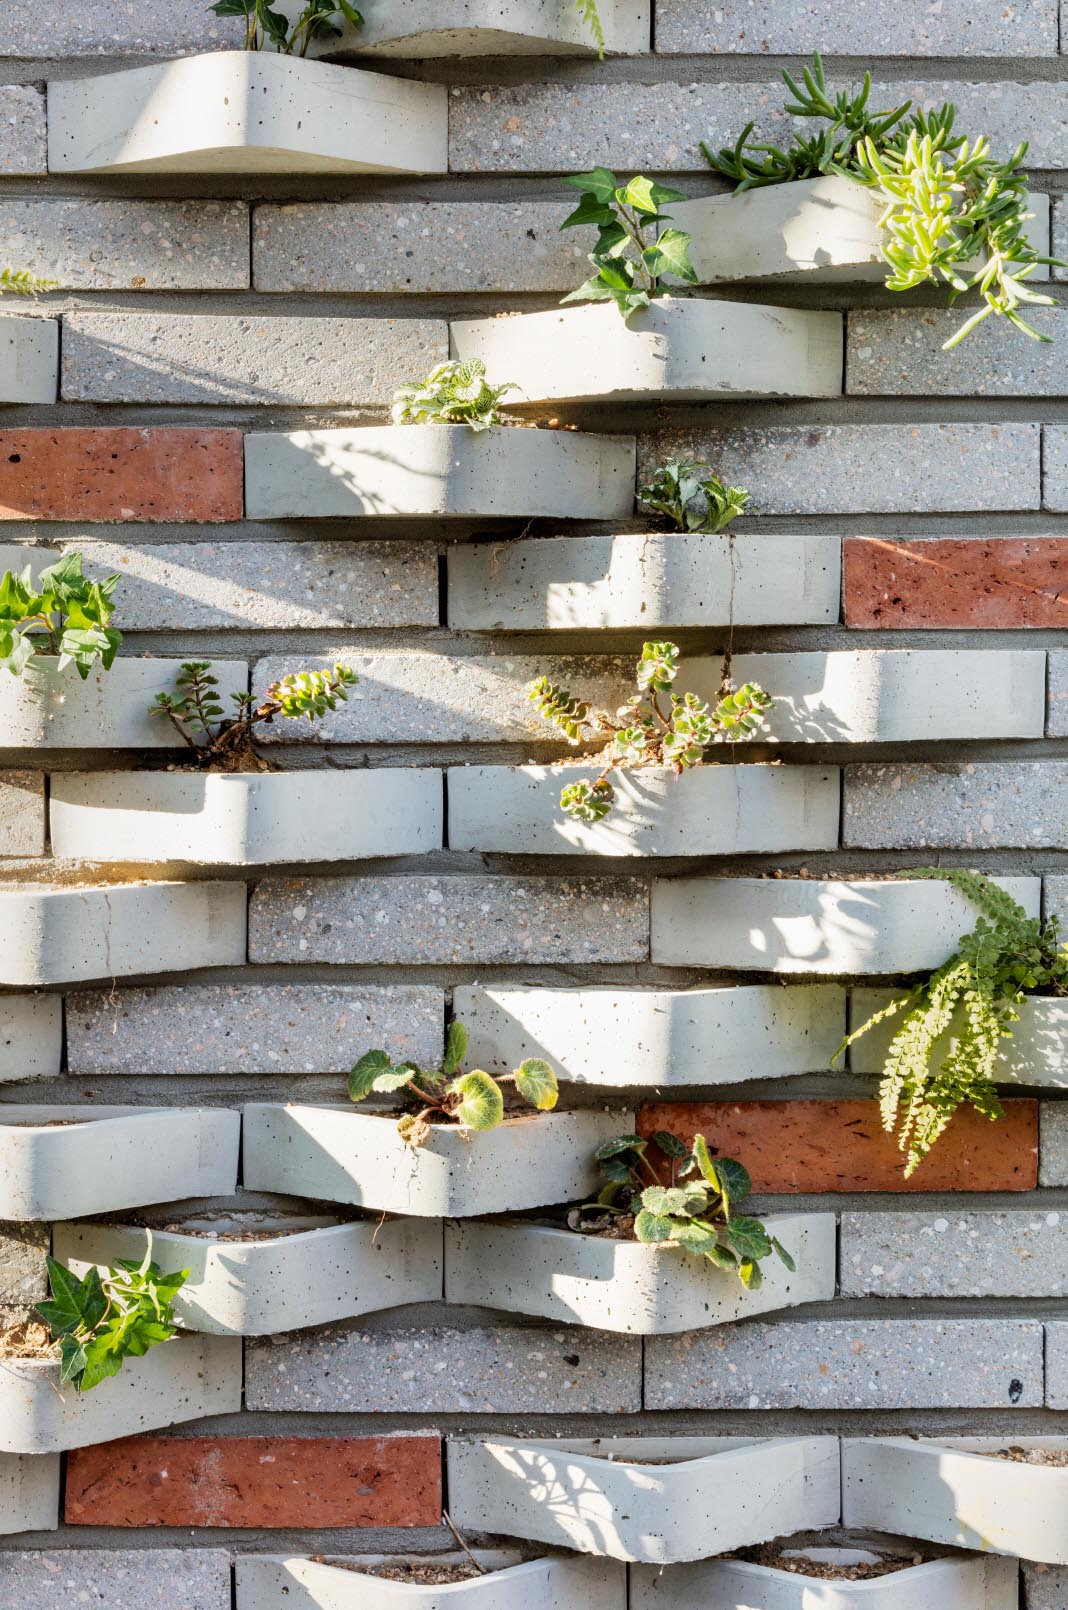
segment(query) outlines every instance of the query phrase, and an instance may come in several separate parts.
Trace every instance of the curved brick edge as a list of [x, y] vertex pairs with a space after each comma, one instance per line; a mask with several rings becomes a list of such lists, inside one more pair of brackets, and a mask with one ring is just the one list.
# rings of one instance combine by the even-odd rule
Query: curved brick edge
[[12, 316], [0, 315], [0, 403], [53, 404], [57, 400], [59, 348], [59, 320]]
[[[597, 55], [589, 29], [565, 0], [464, 0], [447, 6], [437, 0], [372, 0], [363, 7], [364, 25], [357, 30], [343, 24], [342, 36], [311, 47], [311, 56], [328, 53], [332, 58], [397, 57], [407, 60], [483, 56], [582, 56]], [[651, 0], [602, 0], [599, 10], [605, 35], [605, 55], [643, 54], [651, 50]]]
[[[243, 1557], [236, 1564], [236, 1610], [290, 1610], [295, 1600], [327, 1610], [350, 1610], [357, 1597], [361, 1610], [394, 1610], [398, 1603], [433, 1610], [456, 1603], [466, 1610], [625, 1610], [627, 1600], [625, 1568], [613, 1562], [557, 1556], [527, 1561], [506, 1550], [473, 1550], [474, 1557], [488, 1575], [442, 1588], [398, 1583], [357, 1574], [332, 1564], [330, 1558], [315, 1560], [283, 1556]], [[396, 1562], [398, 1555], [349, 1555], [337, 1558], [350, 1567]], [[446, 1563], [460, 1563], [468, 1556], [458, 1553], [431, 1557]]]
[[57, 1454], [0, 1454], [0, 1534], [11, 1535], [23, 1532], [55, 1530], [59, 1523], [60, 1479], [60, 1460]]
[[63, 1054], [64, 1008], [61, 996], [41, 994], [9, 994], [0, 996], [0, 1082], [55, 1078], [60, 1074]]
[[[174, 659], [117, 658], [109, 671], [93, 671], [84, 682], [71, 665], [59, 672], [55, 660], [37, 655], [20, 677], [5, 675], [0, 684], [0, 747], [57, 749], [116, 748], [180, 749], [185, 747], [171, 722], [148, 713], [157, 692], [173, 690], [182, 662]], [[244, 661], [219, 660], [212, 663], [222, 701], [229, 708], [231, 694], [248, 691], [248, 667]]]

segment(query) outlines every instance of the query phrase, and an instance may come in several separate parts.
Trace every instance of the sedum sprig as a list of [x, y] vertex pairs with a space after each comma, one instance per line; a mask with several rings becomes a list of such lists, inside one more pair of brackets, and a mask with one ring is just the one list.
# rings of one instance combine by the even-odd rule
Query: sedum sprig
[[28, 271], [2, 267], [0, 271], [0, 294], [9, 294], [27, 298], [31, 298], [57, 287], [60, 282], [35, 276]]
[[72, 1383], [78, 1392], [86, 1392], [118, 1373], [125, 1358], [142, 1356], [153, 1347], [174, 1337], [173, 1300], [188, 1278], [189, 1270], [164, 1275], [147, 1254], [142, 1263], [125, 1260], [102, 1270], [93, 1264], [82, 1279], [52, 1257], [46, 1258], [51, 1298], [35, 1308], [60, 1346], [61, 1384]]
[[486, 380], [486, 366], [480, 359], [464, 361], [449, 360], [435, 367], [425, 379], [407, 383], [394, 393], [391, 414], [394, 424], [465, 424], [475, 431], [483, 431], [502, 422], [499, 404], [504, 393], [516, 389], [512, 382], [493, 387]]
[[661, 211], [663, 206], [684, 199], [683, 194], [638, 174], [620, 187], [613, 172], [602, 167], [566, 178], [564, 182], [583, 191], [578, 206], [565, 220], [560, 229], [584, 226], [597, 226], [598, 238], [588, 261], [596, 271], [583, 285], [563, 298], [561, 302], [613, 300], [625, 320], [672, 289], [669, 280], [695, 285], [698, 279], [689, 257], [689, 234], [668, 226], [671, 217]]
[[347, 689], [359, 680], [352, 668], [338, 663], [330, 670], [291, 673], [270, 683], [259, 702], [252, 694], [241, 692], [229, 695], [236, 711], [228, 718], [218, 692], [218, 678], [211, 673], [212, 662], [184, 662], [176, 679], [175, 692], [159, 691], [148, 713], [166, 717], [205, 767], [235, 762], [254, 753], [252, 740], [256, 726], [273, 723], [276, 718], [319, 720], [347, 699]]
[[117, 572], [96, 583], [82, 575], [83, 554], [73, 551], [40, 572], [35, 585], [29, 564], [19, 573], [8, 571], [0, 579], [0, 666], [20, 676], [36, 655], [56, 657], [59, 672], [72, 664], [83, 681], [98, 664], [105, 671], [111, 668], [123, 636], [109, 624], [113, 612], [112, 597], [121, 578]]
[[639, 487], [637, 495], [639, 503], [669, 518], [679, 531], [720, 533], [735, 519], [750, 510], [750, 494], [744, 489], [725, 485], [706, 464], [683, 459], [673, 459], [655, 469], [650, 479]]

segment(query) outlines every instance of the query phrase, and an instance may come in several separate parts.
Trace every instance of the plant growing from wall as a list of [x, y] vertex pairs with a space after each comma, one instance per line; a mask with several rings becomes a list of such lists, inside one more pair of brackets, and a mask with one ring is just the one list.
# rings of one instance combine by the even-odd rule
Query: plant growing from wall
[[[718, 1268], [733, 1271], [748, 1289], [756, 1290], [763, 1284], [759, 1263], [774, 1252], [791, 1272], [796, 1267], [790, 1255], [757, 1217], [737, 1214], [736, 1209], [751, 1194], [751, 1178], [743, 1165], [731, 1158], [713, 1157], [703, 1136], [696, 1135], [691, 1149], [669, 1132], [657, 1132], [649, 1139], [631, 1134], [603, 1144], [595, 1154], [606, 1183], [595, 1201], [570, 1211], [568, 1227], [583, 1233], [628, 1230], [641, 1243], [676, 1243], [692, 1254], [704, 1256]], [[649, 1158], [650, 1144], [658, 1149], [667, 1163], [667, 1180]]]
[[834, 1060], [874, 1026], [900, 1015], [902, 1019], [886, 1053], [880, 1084], [880, 1109], [884, 1130], [897, 1134], [898, 1146], [906, 1155], [905, 1177], [910, 1178], [962, 1104], [968, 1104], [993, 1121], [1004, 1115], [994, 1086], [1001, 1040], [1011, 1035], [1021, 1003], [1028, 994], [1068, 996], [1068, 950], [1061, 941], [1056, 918], [1032, 918], [1003, 889], [977, 873], [957, 868], [923, 868], [903, 873], [902, 877], [945, 880], [973, 902], [981, 914], [974, 930], [963, 936], [952, 956], [909, 991], [878, 1011], [845, 1039]]
[[277, 718], [319, 720], [347, 699], [347, 689], [359, 680], [354, 670], [339, 663], [332, 670], [291, 673], [270, 683], [260, 700], [246, 692], [230, 694], [235, 713], [227, 718], [218, 693], [218, 678], [211, 673], [211, 662], [184, 662], [177, 677], [174, 692], [159, 691], [149, 713], [167, 717], [204, 768], [239, 769], [250, 764], [263, 768], [253, 744], [256, 727], [272, 724]]
[[348, 1092], [352, 1102], [360, 1102], [373, 1093], [405, 1092], [410, 1099], [410, 1109], [400, 1118], [397, 1128], [406, 1143], [414, 1147], [425, 1144], [430, 1136], [432, 1122], [457, 1124], [479, 1131], [495, 1129], [505, 1118], [502, 1085], [512, 1085], [521, 1097], [541, 1112], [553, 1109], [558, 1099], [558, 1082], [553, 1068], [540, 1058], [525, 1059], [511, 1075], [494, 1078], [483, 1070], [462, 1071], [468, 1048], [468, 1034], [461, 1022], [451, 1022], [441, 1072], [428, 1071], [409, 1061], [394, 1065], [385, 1050], [371, 1050], [361, 1057], [348, 1076]]
[[544, 719], [574, 746], [584, 741], [606, 740], [601, 774], [592, 781], [583, 780], [565, 786], [559, 800], [564, 813], [589, 824], [606, 817], [615, 798], [610, 776], [618, 769], [657, 765], [671, 766], [676, 776], [702, 762], [708, 747], [719, 741], [737, 742], [752, 737], [760, 728], [773, 699], [755, 682], [734, 690], [725, 671], [715, 708], [691, 693], [677, 695], [672, 688], [678, 673], [680, 650], [671, 642], [645, 642], [636, 669], [637, 692], [610, 717], [544, 676], [529, 684], [528, 696]]
[[582, 285], [561, 300], [565, 302], [613, 300], [625, 320], [674, 288], [669, 281], [697, 284], [697, 276], [689, 257], [690, 235], [669, 225], [671, 217], [660, 209], [684, 198], [681, 193], [638, 174], [620, 187], [612, 171], [600, 167], [564, 179], [582, 192], [578, 206], [561, 225], [561, 229], [595, 225], [599, 235], [588, 260], [596, 272]]
[[51, 1297], [35, 1308], [60, 1346], [61, 1384], [72, 1383], [79, 1392], [86, 1392], [118, 1373], [126, 1357], [139, 1357], [174, 1336], [173, 1300], [188, 1277], [189, 1270], [164, 1275], [147, 1255], [142, 1263], [124, 1260], [102, 1271], [93, 1265], [82, 1279], [52, 1257], [46, 1258]]
[[0, 294], [10, 294], [27, 298], [32, 298], [46, 291], [56, 288], [58, 281], [36, 277], [26, 270], [19, 270], [4, 266], [0, 271]]
[[83, 555], [72, 551], [41, 572], [35, 584], [29, 564], [20, 572], [6, 571], [0, 580], [0, 665], [17, 676], [38, 656], [56, 659], [59, 672], [73, 664], [83, 681], [98, 664], [104, 670], [110, 669], [122, 640], [120, 632], [109, 624], [113, 611], [111, 599], [121, 578], [116, 573], [97, 583], [82, 574]]
[[800, 86], [785, 69], [781, 75], [793, 99], [783, 107], [789, 115], [821, 122], [815, 134], [796, 133], [787, 149], [751, 139], [754, 123], [748, 123], [735, 145], [714, 153], [704, 143], [701, 148], [712, 166], [743, 190], [833, 173], [873, 189], [883, 210], [879, 222], [887, 234], [882, 252], [889, 269], [886, 286], [900, 292], [928, 283], [948, 286], [948, 303], [977, 288], [984, 303], [943, 346], [950, 349], [992, 314], [1006, 317], [1013, 326], [1037, 340], [1049, 340], [1026, 322], [1019, 310], [1022, 304], [1053, 305], [1054, 299], [1025, 283], [1038, 266], [1059, 261], [1038, 253], [1027, 238], [1028, 196], [1022, 165], [1028, 146], [1022, 142], [1008, 161], [994, 160], [986, 137], [970, 138], [954, 130], [955, 107], [948, 103], [926, 114], [908, 101], [886, 112], [870, 109], [871, 76], [866, 74], [860, 92], [831, 94], [817, 53]]
[[503, 423], [499, 403], [504, 393], [517, 388], [510, 382], [494, 387], [485, 380], [486, 368], [482, 360], [451, 360], [437, 365], [423, 380], [406, 383], [394, 393], [391, 414], [394, 424], [465, 424], [475, 431], [482, 431]]
[[638, 488], [638, 502], [668, 518], [679, 531], [718, 533], [750, 508], [750, 494], [744, 489], [725, 485], [706, 464], [683, 459], [673, 459], [655, 469], [650, 479]]
[[280, 53], [305, 57], [311, 43], [318, 40], [341, 37], [343, 30], [338, 21], [348, 22], [355, 30], [363, 26], [364, 18], [350, 0], [305, 0], [292, 23], [281, 11], [272, 9], [271, 0], [217, 0], [209, 7], [218, 17], [243, 17], [245, 26], [244, 49], [256, 51], [271, 48]]

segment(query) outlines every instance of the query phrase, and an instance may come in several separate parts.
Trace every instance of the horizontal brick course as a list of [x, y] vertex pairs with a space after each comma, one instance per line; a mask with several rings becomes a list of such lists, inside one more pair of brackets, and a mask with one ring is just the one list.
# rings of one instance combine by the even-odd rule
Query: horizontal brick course
[[203, 1548], [126, 1550], [65, 1548], [46, 1551], [11, 1550], [0, 1553], [0, 1602], [26, 1610], [51, 1610], [64, 1601], [77, 1605], [79, 1594], [93, 1592], [102, 1610], [135, 1605], [138, 1610], [174, 1610], [177, 1602], [183, 1610], [231, 1610], [231, 1567], [228, 1552]]
[[0, 89], [0, 174], [20, 176], [42, 175], [47, 172], [47, 150], [45, 100], [41, 92], [31, 85], [2, 85]]
[[646, 960], [649, 946], [648, 892], [638, 880], [626, 878], [557, 878], [456, 875], [361, 878], [264, 879], [255, 890], [250, 903], [249, 954], [252, 962], [291, 962], [413, 964], [616, 962]]
[[1057, 397], [1068, 393], [1068, 368], [1055, 340], [1063, 314], [1062, 308], [1025, 309], [1026, 320], [1050, 340], [1044, 343], [1025, 338], [1002, 317], [990, 317], [958, 347], [945, 352], [942, 345], [961, 327], [971, 310], [971, 302], [948, 309], [912, 308], [850, 311], [847, 322], [846, 391], [851, 395]]
[[844, 768], [843, 843], [849, 846], [871, 848], [1062, 847], [1064, 840], [1064, 802], [1068, 776], [1068, 762], [1052, 760], [1040, 761], [859, 765]]
[[1030, 1320], [962, 1319], [863, 1319], [751, 1322], [647, 1340], [645, 1405], [650, 1409], [768, 1409], [1029, 1408], [1043, 1402], [1043, 1326]]
[[1052, 1298], [1068, 1295], [1068, 1248], [1065, 1216], [1058, 1211], [966, 1212], [951, 1208], [937, 1212], [844, 1213], [841, 1224], [840, 1281], [842, 1295], [893, 1297], [1007, 1297]]
[[45, 802], [43, 773], [20, 771], [0, 771], [0, 856], [37, 856], [43, 854], [45, 842]]
[[251, 1528], [404, 1527], [440, 1525], [442, 1501], [441, 1446], [438, 1436], [359, 1438], [327, 1437], [193, 1437], [141, 1436], [76, 1450], [68, 1456], [64, 1508], [66, 1524], [118, 1527], [174, 1526]]
[[648, 1104], [639, 1110], [638, 1131], [645, 1136], [664, 1129], [690, 1143], [698, 1132], [722, 1155], [736, 1157], [750, 1170], [755, 1190], [768, 1193], [823, 1192], [1007, 1191], [1033, 1189], [1038, 1176], [1038, 1103], [1020, 1098], [1005, 1103], [1005, 1117], [995, 1124], [966, 1107], [960, 1109], [935, 1147], [909, 1180], [903, 1178], [904, 1161], [894, 1137], [882, 1130], [875, 1100], [724, 1101]]
[[248, 208], [244, 203], [228, 201], [159, 201], [5, 197], [0, 200], [0, 237], [4, 238], [6, 259], [70, 289], [197, 290], [247, 289], [249, 282]]
[[118, 428], [100, 429], [61, 428], [0, 431], [0, 520], [26, 519], [112, 521], [223, 521], [240, 519], [243, 511], [242, 437], [239, 431], [164, 427], [155, 429]]
[[1068, 537], [1006, 538], [939, 538], [915, 540], [867, 537], [847, 538], [843, 544], [845, 625], [868, 629], [998, 629], [1068, 626]]
[[236, 19], [218, 19], [197, 0], [140, 0], [136, 10], [116, 6], [115, 0], [87, 0], [74, 12], [44, 18], [34, 0], [6, 0], [0, 18], [0, 56], [49, 58], [136, 55], [166, 56], [188, 51], [238, 47], [243, 38]]
[[[783, 4], [781, 0], [728, 0], [708, 10], [691, 8], [682, 0], [659, 0], [656, 11], [656, 35], [658, 52], [776, 54], [807, 56], [816, 48], [830, 56], [1031, 57], [1056, 56], [1058, 47], [1057, 0], [1040, 0], [1021, 6], [1006, 6], [1003, 0], [945, 0], [934, 8], [885, 10], [868, 5], [844, 8], [829, 0]], [[827, 76], [837, 82], [842, 76], [831, 63]]]
[[1048, 657], [1048, 699], [1046, 732], [1049, 737], [1068, 737], [1068, 650], [1053, 650]]

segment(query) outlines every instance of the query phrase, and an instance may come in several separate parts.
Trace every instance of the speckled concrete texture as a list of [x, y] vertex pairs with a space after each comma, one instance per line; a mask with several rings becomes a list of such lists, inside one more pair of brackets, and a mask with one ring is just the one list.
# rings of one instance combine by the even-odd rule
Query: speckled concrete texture
[[1068, 650], [1052, 650], [1048, 657], [1047, 711], [1046, 732], [1047, 737], [1068, 737]]
[[44, 776], [40, 772], [20, 771], [0, 771], [0, 856], [38, 856], [44, 854], [45, 836], [45, 813]]
[[[1055, 1409], [1068, 1409], [1068, 1323], [1061, 1321], [1050, 1321], [1046, 1326], [1046, 1406]], [[1062, 1610], [1063, 1601], [1058, 1601], [1056, 1610]]]
[[1068, 1602], [1068, 1566], [1053, 1566], [1022, 1562], [1022, 1572], [1025, 1610], [1062, 1610]]
[[415, 964], [615, 962], [643, 960], [649, 953], [648, 889], [637, 880], [590, 877], [578, 879], [458, 875], [262, 880], [250, 903], [250, 959], [254, 962], [293, 962]]
[[959, 346], [947, 352], [942, 349], [972, 311], [971, 303], [950, 309], [880, 309], [853, 311], [848, 316], [846, 391], [851, 395], [1061, 397], [1068, 387], [1065, 355], [1054, 339], [1059, 330], [1061, 308], [1028, 309], [1027, 320], [1049, 340], [1042, 342], [1025, 339], [1003, 318], [991, 317]]
[[863, 765], [845, 767], [844, 786], [843, 843], [864, 848], [993, 847], [1063, 847], [1065, 834], [1068, 761], [1033, 761]]
[[163, 201], [72, 199], [45, 196], [29, 198], [5, 197], [0, 201], [0, 236], [4, 241], [6, 260], [72, 290], [215, 290], [246, 289], [249, 283], [249, 225], [247, 204], [233, 201]]
[[56, 1610], [57, 1605], [95, 1604], [103, 1610], [135, 1605], [141, 1610], [174, 1610], [179, 1601], [183, 1610], [231, 1610], [231, 1573], [228, 1553], [213, 1549], [63, 1549], [51, 1551], [0, 1551], [0, 1600], [21, 1610]]
[[1057, 917], [1062, 929], [1062, 937], [1068, 937], [1068, 875], [1047, 874], [1043, 880], [1044, 909], [1045, 915]]
[[1068, 1186], [1068, 1104], [1050, 1101], [1040, 1103], [1040, 1154], [1039, 1183], [1044, 1186]]
[[199, 0], [138, 0], [136, 5], [116, 4], [116, 0], [87, 0], [75, 11], [64, 11], [53, 16], [44, 15], [34, 0], [5, 0], [0, 21], [0, 56], [44, 58], [141, 54], [156, 56], [236, 47], [243, 37], [236, 18], [217, 19]]
[[846, 1296], [917, 1297], [1010, 1297], [1051, 1298], [1068, 1296], [1068, 1214], [1039, 1206], [1035, 1210], [1003, 1212], [955, 1211], [900, 1213], [843, 1213], [841, 1224], [841, 1292]]
[[830, 55], [1029, 57], [1056, 56], [1058, 45], [1057, 0], [1027, 0], [1009, 6], [1002, 0], [944, 0], [919, 8], [887, 9], [875, 0], [862, 0], [845, 8], [830, 0], [726, 0], [712, 8], [693, 8], [681, 0], [661, 0], [657, 7], [657, 48], [659, 52], [809, 55], [816, 48]]
[[45, 1269], [45, 1254], [50, 1250], [50, 1226], [41, 1224], [0, 1223], [0, 1310], [24, 1309], [49, 1295]]
[[0, 89], [0, 174], [20, 176], [43, 175], [47, 170], [45, 106], [44, 95], [33, 85], [2, 85]]

